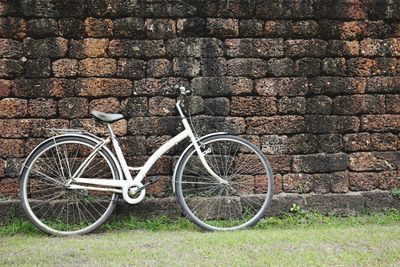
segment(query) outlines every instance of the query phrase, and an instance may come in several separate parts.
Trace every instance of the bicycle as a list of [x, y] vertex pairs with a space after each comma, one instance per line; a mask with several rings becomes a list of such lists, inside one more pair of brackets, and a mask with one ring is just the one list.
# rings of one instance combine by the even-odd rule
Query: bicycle
[[[142, 167], [132, 167], [127, 164], [118, 141], [112, 130], [111, 124], [123, 118], [122, 114], [112, 114], [95, 111], [90, 112], [95, 120], [106, 124], [108, 131], [107, 138], [101, 138], [80, 129], [52, 129], [56, 134], [39, 144], [26, 159], [21, 170], [21, 198], [23, 208], [28, 218], [40, 229], [49, 234], [60, 235], [75, 235], [88, 233], [96, 229], [109, 218], [117, 202], [118, 197], [121, 193], [124, 200], [132, 205], [144, 200], [147, 185], [157, 182], [158, 177], [152, 177], [148, 183], [143, 184], [142, 181], [157, 159], [175, 145], [188, 138], [191, 142], [181, 155], [176, 164], [172, 179], [172, 187], [182, 211], [191, 221], [202, 229], [211, 231], [222, 230], [236, 230], [254, 225], [265, 216], [272, 200], [273, 190], [273, 175], [269, 162], [257, 147], [245, 139], [223, 132], [217, 132], [200, 137], [196, 137], [182, 109], [185, 100], [189, 92], [183, 87], [177, 87], [180, 93], [176, 106], [185, 129], [168, 141], [152, 154]], [[107, 147], [110, 142], [116, 154]], [[131, 171], [137, 172], [133, 179]]]

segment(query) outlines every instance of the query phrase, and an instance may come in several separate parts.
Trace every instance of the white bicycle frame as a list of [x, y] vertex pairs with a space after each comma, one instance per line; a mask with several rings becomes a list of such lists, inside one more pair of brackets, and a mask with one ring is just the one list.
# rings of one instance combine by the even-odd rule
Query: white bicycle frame
[[[81, 189], [103, 191], [122, 193], [124, 200], [131, 204], [139, 203], [145, 197], [145, 189], [141, 183], [147, 173], [157, 160], [171, 148], [183, 140], [189, 137], [199, 157], [201, 162], [210, 175], [216, 179], [219, 183], [227, 183], [227, 181], [217, 175], [210, 167], [204, 157], [209, 151], [202, 152], [197, 140], [189, 124], [180, 107], [181, 99], [175, 104], [180, 115], [185, 130], [180, 133], [168, 141], [153, 153], [142, 167], [132, 167], [128, 166], [125, 159], [118, 141], [112, 130], [111, 125], [107, 124], [108, 130], [111, 135], [96, 145], [91, 153], [84, 161], [68, 181], [66, 185], [71, 189]], [[117, 157], [117, 163], [121, 168], [125, 179], [119, 180], [88, 178], [80, 178], [80, 176], [99, 151], [111, 141]], [[135, 177], [133, 178], [130, 171], [139, 171]], [[131, 197], [131, 196], [136, 194], [140, 194], [137, 197]], [[89, 185], [104, 186], [102, 187], [89, 186]]]

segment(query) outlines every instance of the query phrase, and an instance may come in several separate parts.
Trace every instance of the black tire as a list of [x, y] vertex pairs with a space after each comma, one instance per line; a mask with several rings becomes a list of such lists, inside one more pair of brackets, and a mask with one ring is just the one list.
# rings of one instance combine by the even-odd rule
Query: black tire
[[[86, 234], [96, 229], [109, 218], [115, 207], [118, 197], [117, 193], [103, 192], [95, 190], [67, 189], [64, 184], [68, 179], [78, 168], [82, 162], [98, 143], [85, 137], [73, 136], [64, 136], [49, 139], [40, 146], [28, 159], [22, 170], [20, 193], [23, 208], [28, 218], [40, 229], [49, 234], [56, 235], [77, 235]], [[111, 155], [103, 148], [96, 155], [82, 174], [84, 178], [97, 178], [120, 179], [118, 169]], [[72, 157], [68, 156], [70, 152]]]
[[216, 181], [203, 167], [193, 146], [186, 151], [177, 167], [175, 182], [175, 187], [177, 199], [181, 208], [191, 221], [201, 228], [208, 231], [223, 230], [237, 230], [252, 226], [265, 216], [272, 201], [274, 183], [272, 170], [268, 161], [260, 150], [250, 142], [240, 137], [229, 135], [218, 135], [204, 138], [200, 142], [202, 151], [209, 151], [205, 156], [207, 162], [213, 171], [229, 183], [225, 184]]

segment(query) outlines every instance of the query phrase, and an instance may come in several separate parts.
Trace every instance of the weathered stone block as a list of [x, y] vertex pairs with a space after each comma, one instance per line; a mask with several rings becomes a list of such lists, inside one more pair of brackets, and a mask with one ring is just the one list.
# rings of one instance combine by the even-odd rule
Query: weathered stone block
[[274, 173], [278, 173], [282, 174], [290, 172], [293, 156], [289, 155], [269, 155], [268, 158], [269, 161], [272, 169]]
[[334, 77], [316, 77], [309, 79], [309, 93], [313, 95], [314, 94], [325, 94], [329, 95], [348, 94], [361, 94], [365, 93], [365, 89], [367, 84], [366, 78]]
[[131, 96], [132, 92], [132, 83], [130, 80], [124, 79], [100, 78], [89, 78], [85, 79], [78, 79], [76, 82], [76, 90], [78, 96], [91, 96], [95, 97], [110, 96]]
[[399, 168], [400, 164], [400, 154], [397, 152], [357, 152], [359, 153], [354, 153], [350, 155], [349, 160], [349, 166], [350, 170], [357, 171], [376, 171], [391, 170], [395, 170]]
[[360, 39], [366, 36], [367, 28], [367, 24], [363, 21], [346, 21], [348, 22], [343, 22], [340, 27], [341, 29], [341, 39], [348, 40]]
[[134, 59], [125, 59], [123, 58], [118, 60], [117, 71], [117, 76], [125, 78], [130, 78], [137, 79], [144, 78], [145, 76], [146, 62], [142, 60]]
[[288, 139], [286, 135], [265, 135], [261, 137], [261, 149], [263, 153], [268, 154], [283, 154], [287, 153], [288, 149]]
[[326, 75], [339, 76], [345, 76], [347, 71], [346, 60], [343, 58], [325, 58], [322, 62], [322, 70]]
[[217, 97], [215, 98], [204, 99], [204, 103], [205, 107], [207, 107], [205, 110], [205, 114], [213, 116], [227, 116], [230, 112], [230, 107], [229, 98]]
[[321, 72], [321, 61], [320, 59], [310, 58], [301, 58], [303, 59], [296, 60], [294, 70], [296, 75], [301, 76], [318, 76]]
[[162, 97], [153, 97], [149, 99], [149, 111], [151, 115], [160, 116], [164, 116], [173, 115], [176, 113], [175, 110], [175, 100], [170, 98]]
[[390, 133], [374, 133], [372, 134], [371, 135], [371, 146], [373, 150], [396, 150], [399, 144], [399, 139], [397, 135]]
[[305, 114], [306, 112], [306, 98], [302, 97], [291, 97], [283, 96], [278, 102], [278, 110], [280, 114]]
[[206, 21], [207, 33], [208, 35], [222, 38], [231, 37], [235, 37], [239, 35], [239, 23], [237, 19], [230, 19], [212, 18], [208, 18]]
[[22, 157], [24, 156], [25, 140], [21, 139], [0, 139], [0, 156], [1, 158], [18, 157]]
[[367, 93], [399, 93], [400, 91], [400, 77], [396, 76], [394, 77], [369, 77], [367, 81], [366, 90]]
[[0, 25], [2, 25], [0, 28], [0, 37], [3, 38], [18, 39], [22, 39], [27, 36], [26, 35], [27, 29], [26, 22], [24, 19], [15, 17], [9, 17], [5, 18], [0, 18]]
[[230, 76], [248, 77], [253, 78], [261, 78], [266, 76], [268, 66], [265, 60], [259, 59], [254, 59], [234, 58], [236, 59], [231, 59], [227, 61], [227, 75]]
[[246, 131], [247, 134], [284, 134], [299, 133], [304, 132], [304, 118], [301, 116], [290, 115], [286, 116], [282, 116], [262, 117], [255, 117], [247, 118], [246, 121], [247, 128]]
[[43, 78], [50, 77], [51, 75], [51, 64], [50, 59], [46, 58], [41, 58], [37, 59], [31, 59], [26, 61], [25, 66], [25, 77], [28, 78]]
[[188, 18], [178, 19], [177, 22], [177, 33], [179, 36], [186, 37], [192, 36], [195, 37], [201, 37], [205, 35], [206, 31], [206, 19], [197, 17], [193, 17], [195, 18]]
[[375, 75], [379, 73], [378, 64], [376, 60], [375, 59], [365, 58], [352, 58], [347, 60], [347, 71], [349, 75], [354, 76], [368, 76]]
[[83, 40], [71, 40], [70, 43], [70, 57], [76, 58], [97, 57], [107, 57], [107, 51], [109, 43], [110, 42], [106, 39], [102, 38], [87, 38]]
[[79, 72], [81, 76], [86, 77], [110, 77], [114, 75], [117, 71], [117, 66], [116, 61], [115, 59], [103, 58], [89, 58], [87, 59], [81, 60], [79, 63]]
[[215, 38], [178, 38], [176, 39], [167, 40], [166, 45], [167, 52], [170, 57], [220, 57], [224, 55], [224, 47], [223, 42]]
[[6, 161], [2, 159], [0, 159], [0, 177], [4, 177], [5, 171], [6, 173]]
[[[127, 136], [121, 138], [121, 143], [120, 141], [122, 152], [123, 150], [124, 155], [129, 156], [139, 156], [146, 155], [146, 137], [144, 136]], [[136, 162], [135, 165], [139, 166]]]
[[0, 51], [0, 57], [5, 58], [18, 58], [22, 56], [23, 54], [23, 46], [21, 42], [9, 39], [0, 39], [0, 47], [2, 48]]
[[27, 113], [27, 100], [20, 99], [14, 98], [5, 98], [1, 100], [0, 101], [0, 118], [18, 118], [25, 117]]
[[178, 84], [189, 88], [189, 84], [187, 80], [179, 78], [172, 77], [164, 78], [159, 79], [149, 78], [144, 79], [135, 81], [134, 86], [133, 95], [149, 95], [154, 96], [158, 95], [172, 96], [176, 96], [177, 92], [174, 86]]
[[255, 81], [255, 88], [256, 92], [260, 95], [267, 96], [302, 96], [306, 94], [308, 90], [308, 83], [307, 78], [268, 78]]
[[323, 134], [317, 136], [318, 152], [329, 153], [337, 153], [343, 151], [343, 144], [342, 135], [338, 134]]
[[20, 169], [22, 168], [23, 159], [21, 158], [8, 158], [7, 161], [5, 171], [5, 176], [8, 177], [18, 177]]
[[40, 18], [42, 19], [37, 19], [29, 20], [27, 23], [27, 32], [28, 36], [35, 37], [43, 38], [53, 36], [59, 36], [58, 23], [55, 19], [47, 18]]
[[388, 48], [390, 55], [395, 56], [400, 56], [400, 38], [391, 38], [389, 39]]
[[68, 40], [60, 37], [51, 37], [44, 39], [32, 39], [30, 38], [24, 39], [24, 44], [26, 52], [25, 52], [28, 57], [35, 58], [40, 58], [44, 57], [51, 58], [58, 58], [63, 57], [66, 55], [68, 48]]
[[20, 97], [30, 98], [43, 97], [62, 97], [66, 95], [75, 94], [75, 81], [71, 80], [53, 78], [51, 79], [15, 79], [12, 84], [12, 92], [15, 96]]
[[18, 3], [14, 1], [4, 1], [0, 3], [0, 16], [7, 16], [16, 14], [18, 10]]
[[180, 121], [178, 117], [134, 117], [129, 120], [128, 125], [128, 133], [135, 135], [173, 135], [179, 133], [180, 130], [182, 130], [182, 126], [180, 125]]
[[344, 147], [345, 151], [366, 151], [370, 150], [371, 146], [370, 134], [368, 133], [353, 133], [355, 134], [350, 134], [344, 135], [343, 139], [344, 143]]
[[147, 98], [145, 97], [134, 97], [125, 99], [127, 100], [122, 101], [122, 113], [123, 113], [125, 117], [131, 117], [144, 116], [148, 115], [149, 111]]
[[152, 59], [148, 61], [147, 62], [146, 67], [146, 71], [147, 77], [152, 78], [158, 78], [171, 76], [173, 72], [172, 67], [172, 62], [167, 59]]
[[239, 23], [239, 30], [240, 36], [245, 37], [258, 37], [262, 36], [263, 33], [264, 23], [262, 20], [250, 19], [252, 20], [240, 20]]
[[389, 113], [400, 113], [400, 104], [399, 106], [400, 100], [400, 94], [398, 95], [386, 95], [386, 112]]
[[201, 72], [202, 76], [215, 77], [223, 76], [226, 74], [227, 68], [227, 62], [225, 58], [205, 58], [201, 59]]
[[57, 115], [57, 101], [47, 98], [38, 98], [34, 99], [30, 99], [28, 103], [28, 112], [29, 116], [34, 117], [41, 117], [45, 118], [54, 117]]
[[147, 38], [152, 39], [167, 39], [174, 38], [176, 35], [176, 24], [174, 20], [170, 19], [146, 19], [144, 25], [145, 30]]
[[389, 47], [387, 42], [383, 40], [366, 38], [360, 42], [361, 49], [360, 50], [361, 55], [366, 56], [383, 56], [387, 55], [389, 51]]
[[192, 80], [191, 86], [195, 94], [203, 96], [218, 96], [237, 95], [249, 93], [253, 92], [253, 84], [252, 80], [246, 78], [236, 77], [197, 77]]
[[306, 105], [306, 113], [309, 114], [330, 114], [332, 110], [332, 99], [327, 96], [326, 96], [320, 95], [322, 96], [316, 96], [311, 98], [307, 98]]
[[58, 59], [60, 60], [53, 61], [52, 66], [53, 73], [55, 77], [73, 77], [77, 76], [79, 69], [79, 65], [77, 60], [73, 59]]
[[384, 114], [386, 115], [368, 115], [362, 116], [361, 121], [361, 129], [366, 131], [377, 132], [395, 131], [398, 132], [400, 131], [400, 115], [388, 115]]
[[352, 172], [348, 172], [350, 188], [353, 191], [367, 191], [376, 189], [378, 185], [378, 177], [381, 176], [381, 173], [361, 172], [362, 173]]
[[71, 98], [64, 98], [59, 101], [58, 104], [59, 113], [62, 118], [78, 118], [87, 117], [88, 115], [88, 103], [87, 99], [83, 98], [73, 97], [69, 97]]
[[305, 127], [307, 132], [312, 133], [339, 133], [358, 132], [360, 125], [360, 118], [353, 116], [345, 116], [323, 115], [305, 115]]
[[89, 17], [85, 19], [84, 23], [86, 35], [89, 37], [94, 37], [98, 38], [111, 37], [113, 34], [113, 24], [112, 20], [108, 19], [99, 19], [91, 17]]
[[287, 174], [283, 176], [283, 190], [284, 192], [295, 193], [309, 193], [313, 191], [313, 185], [315, 181], [314, 175], [301, 173], [297, 173], [295, 174]]
[[[160, 0], [162, 1], [137, 2], [144, 6], [144, 16], [149, 17], [153, 17], [162, 18], [169, 17], [173, 18], [190, 17], [197, 15], [198, 1], [188, 1], [184, 0], [170, 1]], [[142, 13], [137, 13], [137, 16], [142, 16]]]
[[326, 46], [327, 46], [326, 42], [322, 40], [314, 39], [304, 40], [300, 39], [298, 40], [289, 40], [285, 41], [285, 55], [289, 56], [304, 57], [320, 57], [325, 56], [326, 52]]
[[334, 172], [339, 171], [343, 171], [347, 169], [349, 162], [349, 158], [347, 154], [343, 153], [337, 153], [335, 154], [315, 154], [294, 156], [293, 161], [292, 170], [296, 172], [313, 173]]
[[318, 22], [311, 20], [304, 20], [306, 21], [301, 21], [293, 22], [291, 32], [291, 36], [295, 38], [310, 38], [318, 36], [319, 28]]
[[365, 3], [362, 1], [341, 1], [327, 0], [323, 2], [317, 2], [313, 5], [314, 9], [315, 16], [319, 18], [340, 19], [356, 20], [367, 19], [367, 9]]
[[315, 135], [305, 134], [298, 134], [288, 137], [287, 144], [288, 142], [286, 153], [291, 154], [306, 154], [315, 153], [317, 152], [318, 144], [318, 140]]
[[232, 117], [218, 117], [206, 116], [200, 115], [192, 118], [194, 126], [195, 131], [202, 135], [214, 132], [227, 132], [233, 134], [244, 134], [246, 126], [244, 118]]
[[333, 103], [333, 113], [341, 115], [351, 115], [362, 114], [385, 113], [385, 96], [381, 95], [352, 95], [350, 96], [338, 96], [334, 98]]
[[85, 37], [86, 37], [84, 22], [79, 19], [73, 18], [61, 18], [58, 22], [58, 27], [59, 35], [66, 38], [72, 38], [79, 39]]
[[265, 20], [263, 35], [266, 37], [286, 37], [289, 33], [292, 26], [292, 22], [291, 21], [277, 20], [267, 20], [266, 22]]
[[174, 58], [173, 61], [173, 69], [174, 75], [186, 77], [195, 77], [199, 75], [201, 67], [200, 63], [197, 59], [193, 58]]
[[269, 60], [268, 61], [268, 73], [272, 74], [274, 76], [291, 76], [295, 74], [295, 72], [294, 61], [290, 58], [283, 58], [281, 59], [273, 58]]
[[0, 59], [0, 78], [12, 78], [20, 76], [23, 72], [23, 65], [21, 61], [20, 60], [10, 59]]
[[6, 80], [0, 79], [0, 97], [5, 97], [9, 96], [9, 95], [11, 91], [12, 84], [11, 80]]
[[360, 45], [358, 41], [353, 41], [333, 40], [329, 40], [328, 43], [327, 49], [327, 53], [332, 56], [358, 56], [360, 52]]
[[117, 98], [111, 97], [107, 98], [97, 99], [91, 101], [89, 107], [89, 111], [93, 111], [93, 110], [110, 113], [119, 113], [121, 110], [120, 102]]
[[276, 104], [276, 99], [272, 97], [237, 97], [233, 96], [231, 100], [231, 114], [235, 116], [239, 116], [270, 115], [276, 114], [277, 109]]
[[242, 39], [229, 39], [225, 40], [225, 45], [227, 48], [226, 54], [230, 57], [246, 57], [259, 58], [278, 57], [283, 56], [284, 52], [284, 44], [283, 39], [250, 39], [244, 38]]
[[163, 40], [135, 40], [123, 39], [121, 40], [118, 39], [110, 41], [109, 49], [108, 52], [110, 56], [116, 57], [139, 58], [158, 58], [166, 56], [166, 48]]
[[197, 8], [199, 16], [212, 17], [227, 17], [244, 18], [248, 18], [253, 16], [255, 9], [255, 4], [254, 0], [244, 0], [234, 1], [226, 0], [218, 1], [206, 0], [197, 1]]
[[114, 20], [114, 25], [113, 29], [114, 33], [113, 35], [116, 37], [129, 38], [133, 38], [140, 39], [145, 37], [144, 19], [143, 18], [135, 17], [128, 17], [126, 18], [122, 18]]

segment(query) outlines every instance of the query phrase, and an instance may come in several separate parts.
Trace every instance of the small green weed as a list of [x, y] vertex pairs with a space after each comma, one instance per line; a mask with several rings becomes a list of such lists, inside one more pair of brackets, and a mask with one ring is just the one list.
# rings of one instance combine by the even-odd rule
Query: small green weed
[[391, 191], [391, 192], [393, 196], [393, 197], [398, 198], [400, 199], [400, 189], [398, 186], [397, 188], [393, 188]]

